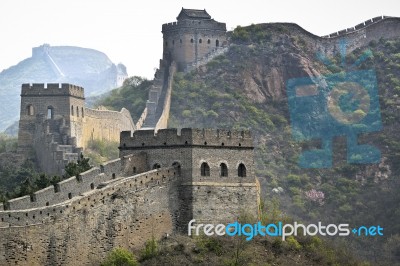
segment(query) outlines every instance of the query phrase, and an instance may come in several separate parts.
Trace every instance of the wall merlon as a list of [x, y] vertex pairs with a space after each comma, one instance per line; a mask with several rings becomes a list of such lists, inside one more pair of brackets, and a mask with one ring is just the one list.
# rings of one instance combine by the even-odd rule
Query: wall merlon
[[100, 165], [100, 172], [111, 178], [114, 178], [122, 172], [122, 163], [120, 158], [113, 160]]
[[21, 96], [33, 95], [54, 96], [73, 96], [81, 98], [84, 98], [84, 90], [82, 87], [70, 84], [64, 83], [60, 84], [56, 83], [47, 83], [49, 84], [41, 83], [34, 83], [32, 84], [26, 83], [21, 85]]

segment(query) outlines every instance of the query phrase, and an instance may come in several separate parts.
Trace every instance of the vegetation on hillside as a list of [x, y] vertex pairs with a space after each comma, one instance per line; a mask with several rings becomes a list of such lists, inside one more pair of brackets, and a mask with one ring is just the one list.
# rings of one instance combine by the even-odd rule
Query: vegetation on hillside
[[134, 121], [137, 122], [141, 115], [145, 107], [148, 96], [149, 90], [153, 82], [141, 77], [135, 76], [129, 78], [125, 80], [123, 86], [117, 89], [112, 91], [110, 95], [105, 98], [98, 101], [97, 105], [101, 105], [113, 110], [120, 111], [123, 107], [129, 110]]
[[[135, 250], [131, 255], [136, 254], [141, 265], [224, 265], [229, 266], [254, 265], [358, 265], [368, 265], [368, 264], [354, 258], [345, 247], [333, 247], [327, 242], [317, 236], [309, 237], [305, 237], [301, 235], [288, 237], [284, 242], [280, 237], [263, 237], [257, 236], [250, 241], [246, 241], [245, 236], [207, 236], [203, 234], [190, 237], [186, 235], [178, 234], [174, 234], [157, 241], [153, 238], [147, 242], [141, 250]], [[264, 211], [268, 211], [268, 215], [263, 215], [261, 220], [262, 224], [276, 223], [280, 221], [291, 223], [293, 221], [281, 211], [275, 201], [270, 201], [264, 205]], [[240, 224], [256, 222], [254, 218], [247, 215], [242, 215], [239, 219]], [[113, 250], [106, 260], [116, 252]]]
[[[346, 65], [341, 64], [341, 56], [337, 54], [329, 58], [331, 64], [321, 63], [318, 53], [300, 32], [292, 31], [286, 23], [271, 25], [252, 25], [248, 27], [238, 27], [230, 34], [232, 43], [228, 52], [215, 58], [205, 66], [188, 73], [177, 73], [174, 79], [169, 127], [198, 127], [234, 129], [250, 129], [255, 139], [255, 158], [257, 166], [256, 173], [261, 182], [264, 196], [269, 199], [275, 196], [281, 203], [285, 212], [289, 213], [294, 219], [311, 222], [322, 221], [326, 223], [348, 223], [352, 226], [369, 225], [380, 225], [385, 228], [385, 237], [358, 237], [350, 236], [345, 239], [336, 239], [336, 244], [345, 246], [347, 251], [355, 252], [361, 257], [377, 262], [390, 264], [400, 260], [400, 227], [397, 222], [400, 218], [400, 195], [398, 191], [400, 187], [400, 141], [399, 137], [400, 119], [400, 40], [381, 40], [372, 42], [366, 47], [361, 47], [346, 55]], [[318, 73], [325, 75], [365, 69], [374, 69], [377, 75], [383, 128], [381, 132], [367, 134], [360, 136], [360, 143], [369, 143], [379, 148], [382, 152], [382, 163], [378, 165], [351, 165], [346, 162], [346, 144], [344, 136], [334, 139], [334, 166], [329, 169], [300, 169], [297, 163], [300, 151], [320, 146], [318, 140], [299, 143], [292, 140], [288, 105], [284, 86], [276, 92], [265, 79], [273, 75], [284, 82], [289, 78], [305, 76], [307, 68], [312, 68]], [[122, 89], [114, 93], [114, 97], [106, 100], [106, 105], [120, 108], [128, 94], [142, 104], [137, 106], [136, 116], [143, 110], [144, 102], [147, 98], [147, 93], [138, 94], [137, 87], [124, 85], [124, 96], [120, 96]], [[348, 68], [361, 57], [366, 49], [371, 49], [370, 56], [356, 68]], [[250, 86], [246, 81], [253, 79], [255, 84]], [[275, 187], [283, 189], [272, 192]]]
[[[400, 260], [400, 227], [397, 222], [400, 218], [399, 202], [400, 176], [400, 141], [399, 137], [400, 105], [400, 40], [382, 40], [370, 43], [368, 47], [361, 47], [346, 56], [346, 66], [342, 66], [340, 54], [330, 58], [332, 65], [324, 65], [318, 60], [316, 51], [312, 51], [302, 35], [293, 35], [283, 27], [278, 27], [281, 37], [292, 42], [287, 44], [283, 54], [295, 53], [311, 59], [315, 68], [321, 73], [326, 74], [365, 69], [375, 69], [378, 81], [383, 129], [380, 133], [366, 134], [360, 137], [360, 143], [369, 143], [378, 147], [382, 152], [383, 162], [379, 165], [349, 165], [345, 160], [346, 145], [345, 138], [337, 138], [334, 143], [334, 167], [330, 169], [302, 169], [298, 167], [297, 159], [302, 149], [306, 150], [319, 145], [317, 141], [297, 143], [292, 140], [287, 100], [283, 91], [283, 97], [269, 98], [263, 103], [257, 103], [249, 92], [245, 90], [244, 79], [249, 76], [255, 77], [259, 74], [254, 66], [270, 64], [271, 60], [277, 57], [276, 52], [282, 41], [275, 33], [261, 34], [262, 28], [256, 24], [246, 28], [238, 27], [232, 34], [233, 43], [227, 54], [218, 57], [202, 68], [187, 74], [178, 73], [175, 77], [169, 126], [174, 127], [211, 127], [216, 128], [251, 129], [255, 138], [255, 154], [257, 166], [256, 175], [260, 177], [266, 197], [272, 197], [274, 188], [282, 187], [284, 192], [279, 194], [279, 198], [286, 211], [295, 217], [309, 222], [324, 221], [331, 223], [348, 223], [352, 226], [379, 224], [385, 228], [385, 236], [380, 238], [362, 238], [350, 237], [342, 244], [362, 257], [375, 261], [391, 263]], [[358, 69], [347, 68], [359, 59], [367, 48], [372, 51], [372, 56], [359, 65]], [[316, 191], [322, 198], [314, 199], [312, 191]], [[296, 71], [295, 66], [291, 66], [287, 71]], [[263, 86], [260, 82], [259, 89]], [[265, 72], [260, 75], [269, 74]]]
[[68, 163], [65, 168], [65, 174], [61, 176], [50, 176], [39, 172], [32, 161], [27, 160], [17, 167], [16, 167], [15, 162], [10, 162], [6, 163], [3, 161], [0, 165], [0, 202], [6, 202], [7, 200], [28, 195], [32, 195], [34, 192], [55, 184], [70, 177], [75, 176], [90, 169], [89, 159], [81, 155], [80, 159], [76, 163], [72, 162]]
[[99, 166], [100, 164], [110, 160], [117, 159], [119, 156], [119, 142], [115, 141], [99, 140], [90, 140], [85, 151], [86, 157], [90, 159], [92, 164], [95, 166]]

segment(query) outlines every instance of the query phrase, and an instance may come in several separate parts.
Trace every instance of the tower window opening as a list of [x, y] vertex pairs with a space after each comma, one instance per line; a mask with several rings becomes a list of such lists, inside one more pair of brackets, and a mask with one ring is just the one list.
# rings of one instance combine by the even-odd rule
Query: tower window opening
[[189, 41], [192, 43], [195, 41], [192, 39]]
[[209, 165], [205, 162], [204, 161], [201, 165], [201, 176], [210, 176], [210, 169]]
[[207, 42], [209, 45], [211, 42], [211, 40], [209, 38]]
[[33, 116], [34, 114], [34, 109], [32, 105], [28, 105], [27, 108], [27, 113], [29, 116]]
[[47, 109], [47, 119], [53, 119], [54, 115], [53, 107], [49, 106]]
[[227, 177], [228, 175], [228, 169], [226, 164], [225, 163], [221, 163], [220, 166], [220, 176], [223, 177]]
[[79, 117], [79, 107], [76, 107], [76, 116]]
[[219, 40], [216, 40], [216, 47], [219, 47]]
[[199, 39], [199, 43], [201, 44], [202, 43], [202, 39]]
[[242, 163], [240, 163], [238, 169], [238, 176], [241, 177], [246, 177], [246, 168], [244, 164]]
[[85, 108], [81, 107], [81, 111], [82, 119], [84, 116], [84, 109]]
[[182, 44], [182, 39], [180, 39], [180, 44]]
[[156, 163], [154, 164], [152, 169], [157, 169], [161, 168], [161, 165], [158, 163]]
[[74, 116], [74, 108], [72, 104], [71, 109], [71, 116]]

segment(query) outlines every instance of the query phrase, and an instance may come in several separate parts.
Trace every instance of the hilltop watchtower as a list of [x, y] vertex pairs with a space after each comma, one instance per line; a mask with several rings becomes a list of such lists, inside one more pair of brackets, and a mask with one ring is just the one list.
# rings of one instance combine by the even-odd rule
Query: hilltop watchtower
[[205, 10], [185, 9], [183, 7], [177, 18], [177, 22], [168, 23], [162, 25], [163, 41], [163, 59], [169, 62], [175, 61], [177, 64], [179, 72], [185, 70], [186, 66], [195, 62], [212, 53], [226, 45], [226, 24], [215, 21]]
[[201, 129], [183, 128], [178, 135], [177, 129], [161, 129], [155, 134], [153, 130], [141, 130], [133, 132], [122, 132], [120, 140], [120, 157], [129, 155], [138, 156], [146, 156], [146, 160], [133, 166], [133, 172], [143, 169], [156, 169], [174, 166], [178, 169], [181, 179], [178, 196], [181, 201], [180, 214], [177, 227], [186, 228], [188, 222], [193, 219], [199, 222], [211, 222], [215, 224], [235, 220], [242, 211], [255, 216], [258, 215], [259, 184], [255, 175], [255, 168], [253, 154], [253, 139], [249, 131]]
[[61, 139], [56, 142], [67, 144], [76, 144], [74, 143], [69, 143], [79, 132], [78, 128], [81, 128], [82, 120], [85, 114], [84, 101], [84, 88], [69, 84], [36, 84], [23, 84], [21, 94], [21, 103], [19, 129], [18, 142], [18, 147], [20, 151], [25, 151], [30, 149], [34, 146], [35, 140], [35, 132], [37, 132], [37, 126], [40, 122], [47, 121], [47, 126], [50, 132], [55, 132], [54, 127], [63, 127], [62, 134], [70, 138], [62, 140], [62, 136], [54, 136]]

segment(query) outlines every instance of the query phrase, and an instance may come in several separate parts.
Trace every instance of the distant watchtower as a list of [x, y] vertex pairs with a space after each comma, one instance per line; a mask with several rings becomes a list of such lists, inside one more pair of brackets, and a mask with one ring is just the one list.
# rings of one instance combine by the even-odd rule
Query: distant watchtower
[[[47, 132], [40, 132], [37, 127], [46, 121], [46, 125], [48, 133], [53, 132], [59, 132], [61, 135], [54, 136], [56, 141], [61, 144], [76, 144], [69, 142], [74, 142], [78, 134], [81, 134], [81, 125], [84, 118], [84, 88], [69, 84], [34, 84], [23, 84], [21, 94], [21, 104], [18, 143], [18, 149], [22, 152], [29, 150], [34, 147], [38, 137], [43, 136]], [[62, 139], [64, 135], [70, 137], [67, 139]]]
[[163, 41], [163, 59], [168, 62], [175, 61], [177, 64], [179, 72], [185, 70], [187, 65], [193, 63], [214, 52], [220, 48], [226, 45], [226, 24], [218, 22], [211, 18], [205, 9], [203, 10], [185, 9], [183, 7], [177, 18], [177, 22], [168, 23], [162, 25]]

